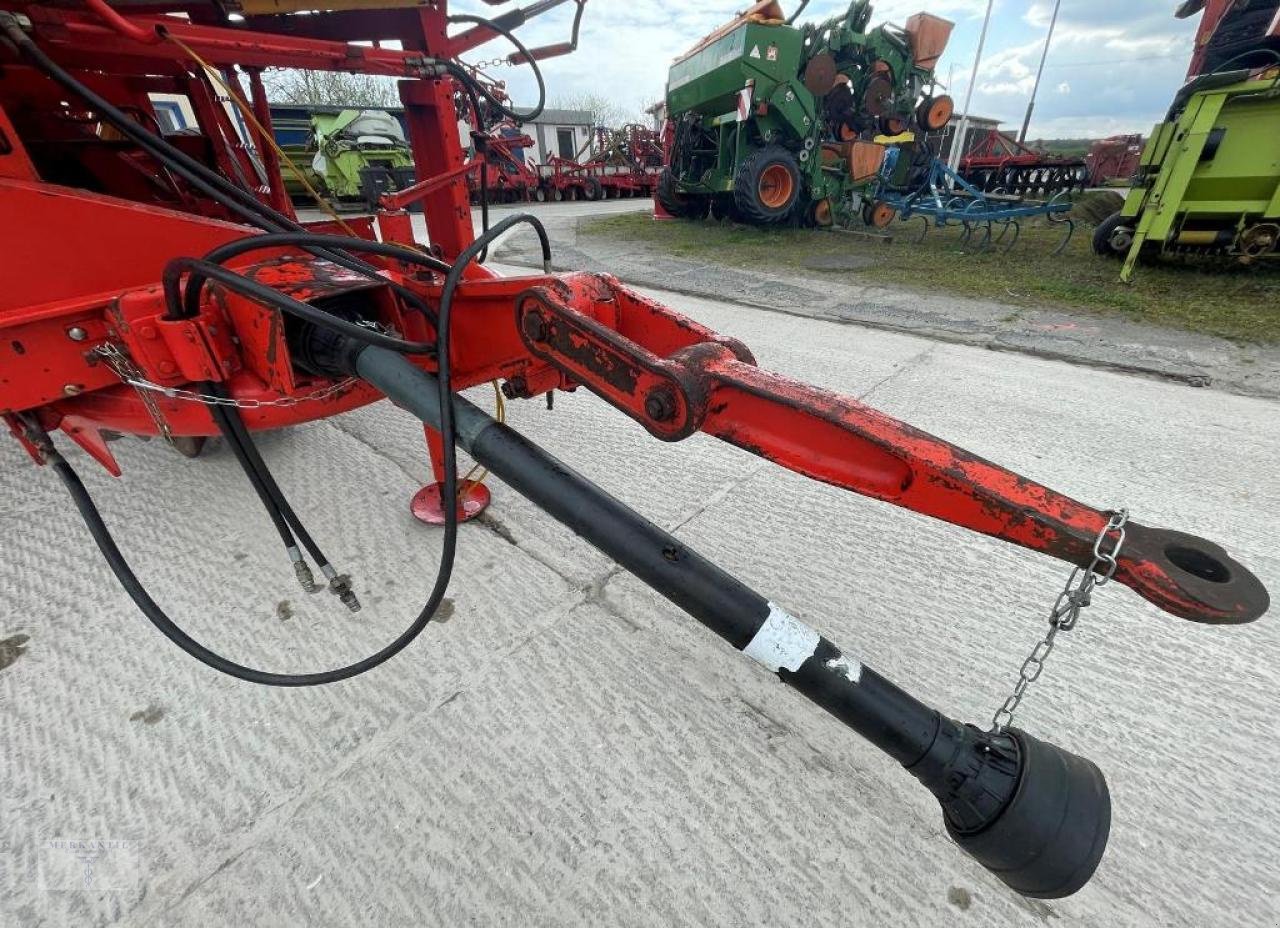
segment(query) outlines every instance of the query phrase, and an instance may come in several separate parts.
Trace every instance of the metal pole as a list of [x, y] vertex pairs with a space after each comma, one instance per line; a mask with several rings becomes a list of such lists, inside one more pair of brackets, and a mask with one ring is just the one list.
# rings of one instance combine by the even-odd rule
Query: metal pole
[[962, 154], [970, 120], [970, 108], [973, 91], [977, 78], [982, 55], [989, 26], [994, 0], [988, 0], [986, 11], [974, 62], [971, 78], [966, 93], [961, 122], [954, 136], [948, 164], [952, 171], [957, 171]]
[[1019, 143], [1025, 143], [1031, 116], [1033, 111], [1038, 90], [1045, 65], [1060, 6], [1062, 0], [1055, 0], [1055, 3], [1039, 66], [1024, 119], [1018, 139]]

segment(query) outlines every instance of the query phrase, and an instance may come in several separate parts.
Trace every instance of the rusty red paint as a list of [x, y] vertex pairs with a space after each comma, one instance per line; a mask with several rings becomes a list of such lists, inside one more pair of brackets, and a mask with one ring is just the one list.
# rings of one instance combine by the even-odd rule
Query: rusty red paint
[[[158, 279], [173, 256], [196, 255], [255, 231], [228, 220], [228, 210], [175, 178], [159, 176], [142, 153], [75, 128], [97, 122], [81, 106], [59, 123], [30, 121], [30, 113], [62, 112], [63, 91], [29, 67], [7, 65], [0, 91], [0, 128], [14, 145], [0, 160], [0, 202], [23, 223], [0, 223], [0, 251], [14, 267], [57, 269], [21, 274], [0, 293], [0, 414], [34, 458], [40, 453], [17, 425], [17, 413], [33, 414], [45, 429], [61, 428], [112, 472], [119, 472], [102, 432], [154, 435], [158, 429], [143, 401], [92, 352], [107, 342], [127, 352], [146, 379], [167, 387], [218, 379], [236, 399], [268, 401], [309, 395], [332, 384], [297, 370], [290, 355], [286, 322], [279, 312], [210, 284], [194, 320], [168, 321]], [[1079, 564], [1086, 564], [1105, 514], [853, 400], [759, 369], [747, 347], [623, 286], [609, 275], [580, 273], [504, 278], [472, 264], [457, 289], [450, 356], [458, 389], [502, 378], [514, 397], [585, 386], [665, 440], [675, 441], [700, 430], [809, 477]], [[386, 16], [357, 11], [300, 17], [256, 17], [234, 30], [166, 17], [130, 16], [145, 29], [160, 23], [217, 66], [326, 68], [416, 78], [425, 74], [423, 55], [448, 58], [493, 36], [483, 27], [447, 36], [447, 3], [440, 2]], [[201, 117], [196, 134], [178, 139], [227, 177], [255, 170], [245, 151], [217, 143], [230, 124], [213, 88], [176, 43], [131, 43], [73, 7], [25, 4], [38, 43], [109, 98], [147, 117], [155, 91], [187, 94]], [[1266, 591], [1219, 548], [1199, 539], [1132, 524], [1116, 577], [1171, 613], [1204, 621], [1244, 621], [1266, 610]], [[465, 178], [473, 169], [458, 144], [454, 78], [432, 75], [399, 83], [417, 174], [424, 182], [387, 203], [422, 202], [433, 251], [448, 260], [474, 240]], [[236, 269], [300, 301], [358, 298], [361, 313], [419, 342], [435, 338], [429, 318], [405, 308], [387, 285], [293, 249], [274, 249], [237, 258]], [[249, 429], [279, 428], [353, 409], [380, 397], [359, 383], [321, 400], [243, 410]], [[41, 181], [40, 148], [74, 144], [99, 193]], [[208, 435], [216, 431], [205, 406], [158, 394], [155, 399], [168, 429], [176, 436]], [[369, 257], [392, 280], [439, 307], [441, 279]], [[377, 218], [384, 240], [414, 244], [409, 215], [391, 209]], [[254, 195], [290, 213], [274, 158], [266, 158], [272, 177]], [[344, 225], [373, 240], [373, 222], [352, 217]], [[256, 109], [264, 109], [260, 82], [251, 71]], [[532, 336], [523, 322], [536, 312], [543, 324]], [[438, 436], [434, 438], [433, 469], [440, 480]], [[357, 38], [377, 39], [379, 47], [350, 44]], [[346, 232], [330, 221], [313, 228]]]

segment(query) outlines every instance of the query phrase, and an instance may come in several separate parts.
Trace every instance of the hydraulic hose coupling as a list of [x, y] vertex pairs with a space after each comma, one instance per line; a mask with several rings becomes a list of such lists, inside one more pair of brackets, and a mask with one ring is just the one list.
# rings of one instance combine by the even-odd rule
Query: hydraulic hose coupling
[[959, 847], [1020, 894], [1038, 898], [1062, 898], [1082, 888], [1096, 870], [1106, 847], [1111, 817], [1110, 793], [1101, 770], [1090, 761], [1012, 728], [990, 733], [942, 717], [937, 737], [924, 757], [908, 768], [940, 801], [947, 830]]

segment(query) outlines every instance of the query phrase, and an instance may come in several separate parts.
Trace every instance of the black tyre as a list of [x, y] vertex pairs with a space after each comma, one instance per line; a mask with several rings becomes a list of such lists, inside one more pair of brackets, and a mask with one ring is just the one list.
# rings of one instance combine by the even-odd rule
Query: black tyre
[[756, 224], [773, 224], [785, 221], [791, 216], [802, 196], [802, 181], [798, 163], [790, 151], [778, 145], [770, 145], [753, 152], [743, 161], [735, 175], [734, 201], [738, 213], [744, 221]]
[[1119, 259], [1126, 257], [1133, 240], [1135, 220], [1117, 212], [1108, 217], [1095, 227], [1092, 237], [1092, 248], [1097, 255]]
[[705, 197], [687, 196], [679, 191], [674, 177], [669, 168], [664, 168], [660, 177], [655, 194], [655, 198], [665, 211], [678, 218], [700, 219], [706, 215], [708, 205]]
[[711, 218], [720, 221], [728, 220], [733, 221], [738, 220], [737, 212], [733, 197], [726, 195], [720, 195], [712, 198], [710, 209]]
[[599, 180], [594, 177], [587, 177], [584, 183], [583, 195], [586, 200], [592, 201], [604, 198], [603, 188]]

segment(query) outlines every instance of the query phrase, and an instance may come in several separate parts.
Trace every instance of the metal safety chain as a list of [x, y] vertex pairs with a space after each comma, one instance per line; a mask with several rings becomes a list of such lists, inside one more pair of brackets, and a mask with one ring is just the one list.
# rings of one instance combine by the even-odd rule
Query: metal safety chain
[[1127, 508], [1110, 512], [1109, 519], [1094, 542], [1091, 563], [1086, 567], [1076, 566], [1071, 572], [1050, 613], [1048, 632], [1034, 647], [1020, 668], [1018, 680], [1009, 696], [993, 715], [991, 732], [998, 733], [1008, 726], [1028, 689], [1041, 675], [1045, 662], [1053, 650], [1058, 633], [1069, 631], [1075, 627], [1082, 609], [1090, 605], [1092, 590], [1109, 582], [1117, 569], [1117, 557], [1123, 545], [1128, 514]]
[[134, 387], [159, 433], [169, 445], [173, 444], [172, 432], [159, 407], [154, 395], [141, 388], [140, 384], [150, 385], [142, 376], [141, 372], [133, 362], [131, 358], [112, 343], [108, 342], [94, 348], [94, 353], [101, 357], [116, 375], [125, 383]]
[[307, 394], [284, 396], [273, 400], [249, 399], [240, 399], [207, 395], [181, 388], [164, 386], [145, 380], [130, 358], [112, 343], [106, 343], [95, 348], [95, 353], [101, 356], [123, 382], [135, 388], [166, 438], [171, 437], [155, 399], [155, 394], [162, 394], [168, 398], [199, 403], [210, 406], [222, 406], [249, 409], [296, 406], [303, 403], [323, 400], [346, 391], [358, 382], [358, 378], [349, 378]]

